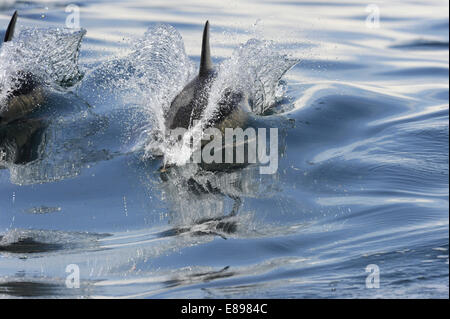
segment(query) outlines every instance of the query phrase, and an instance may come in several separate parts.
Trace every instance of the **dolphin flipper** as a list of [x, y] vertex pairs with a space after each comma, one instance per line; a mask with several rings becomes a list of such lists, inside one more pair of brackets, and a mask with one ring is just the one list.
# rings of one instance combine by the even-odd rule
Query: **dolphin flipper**
[[11, 40], [14, 34], [14, 31], [18, 15], [17, 9], [12, 16], [5, 34], [4, 41], [5, 42], [7, 42]]
[[206, 21], [203, 33], [202, 46], [199, 75], [200, 77], [207, 76], [208, 76], [213, 69], [213, 65], [212, 65], [210, 49], [209, 40], [209, 21]]

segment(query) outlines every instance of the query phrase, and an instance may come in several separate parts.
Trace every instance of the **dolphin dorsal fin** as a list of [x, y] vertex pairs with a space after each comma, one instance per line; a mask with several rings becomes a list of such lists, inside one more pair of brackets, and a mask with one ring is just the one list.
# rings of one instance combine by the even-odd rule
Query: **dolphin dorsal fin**
[[203, 33], [202, 46], [199, 76], [205, 76], [209, 74], [213, 68], [211, 57], [209, 41], [209, 21], [206, 21]]
[[14, 31], [18, 15], [17, 11], [15, 11], [10, 21], [4, 37], [4, 42], [7, 42], [11, 40], [14, 34]]

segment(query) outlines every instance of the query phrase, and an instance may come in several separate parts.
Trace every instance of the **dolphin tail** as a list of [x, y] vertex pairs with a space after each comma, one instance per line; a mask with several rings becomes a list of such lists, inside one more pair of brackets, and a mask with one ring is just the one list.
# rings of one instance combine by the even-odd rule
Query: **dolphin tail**
[[5, 42], [7, 42], [11, 40], [14, 34], [14, 31], [18, 15], [17, 9], [12, 16], [5, 34], [4, 41]]
[[209, 21], [206, 21], [203, 32], [202, 47], [200, 64], [200, 68], [199, 75], [201, 76], [205, 76], [209, 75], [209, 74], [213, 68], [211, 57], [209, 41]]

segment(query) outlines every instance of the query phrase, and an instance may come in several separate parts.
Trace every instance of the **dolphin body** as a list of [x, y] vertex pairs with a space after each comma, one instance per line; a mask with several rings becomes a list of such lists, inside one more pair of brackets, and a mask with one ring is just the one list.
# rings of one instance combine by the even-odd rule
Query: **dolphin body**
[[[201, 56], [199, 74], [190, 82], [185, 87], [173, 100], [169, 109], [165, 116], [165, 124], [166, 130], [172, 130], [178, 128], [182, 128], [187, 129], [193, 125], [194, 121], [199, 120], [208, 104], [211, 86], [217, 77], [217, 73], [212, 64], [209, 41], [209, 21], [206, 21], [204, 28], [203, 34]], [[216, 127], [222, 130], [226, 127], [233, 128], [243, 125], [246, 118], [248, 107], [248, 100], [245, 94], [242, 92], [226, 89], [218, 103], [218, 109], [213, 119], [209, 120], [206, 127]]]
[[[42, 87], [34, 76], [30, 72], [20, 71], [17, 73], [18, 82], [16, 86], [6, 97], [5, 101], [3, 101], [4, 105], [0, 105], [0, 125], [7, 124], [24, 116], [30, 113], [44, 101], [44, 93]], [[8, 42], [12, 40], [18, 15], [17, 11], [15, 11], [10, 21], [4, 37], [4, 42]]]
[[39, 158], [39, 147], [44, 139], [45, 123], [39, 119], [29, 119], [25, 121], [18, 121], [0, 129], [0, 169], [2, 169], [3, 164], [10, 163], [18, 165], [23, 165], [31, 162]]
[[[193, 127], [195, 121], [200, 121], [208, 104], [212, 85], [217, 78], [217, 72], [214, 68], [211, 58], [211, 54], [209, 40], [210, 35], [209, 28], [209, 21], [206, 21], [203, 32], [199, 74], [183, 88], [183, 90], [174, 98], [168, 111], [165, 115], [165, 128], [167, 133], [178, 128], [187, 129]], [[250, 109], [248, 95], [239, 90], [229, 88], [225, 88], [220, 98], [217, 102], [217, 108], [214, 112], [212, 118], [206, 120], [202, 128], [207, 129], [213, 127], [218, 129], [224, 134], [226, 128], [233, 128], [241, 127], [243, 129], [250, 117]], [[248, 163], [244, 159], [244, 163], [225, 163], [224, 158], [222, 163], [206, 163], [202, 161], [200, 165], [205, 169], [210, 170], [221, 170], [245, 167]], [[236, 145], [227, 145], [223, 143], [222, 148], [226, 147], [235, 149]], [[203, 148], [208, 141], [201, 139], [201, 147]], [[161, 172], [173, 165], [165, 164]], [[248, 144], [246, 140], [245, 145]]]

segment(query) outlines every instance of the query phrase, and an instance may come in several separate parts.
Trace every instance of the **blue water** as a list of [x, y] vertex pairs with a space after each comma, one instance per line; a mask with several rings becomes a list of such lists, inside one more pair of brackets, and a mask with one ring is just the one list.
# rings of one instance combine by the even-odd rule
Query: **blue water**
[[[30, 125], [41, 133], [32, 135], [37, 157], [23, 163], [0, 161], [0, 297], [46, 297], [233, 298], [448, 298], [449, 198], [448, 188], [449, 32], [448, 1], [408, 1], [379, 3], [379, 25], [368, 19], [367, 1], [285, 2], [257, 1], [194, 1], [188, 5], [183, 1], [108, 1], [78, 1], [81, 28], [87, 30], [79, 50], [79, 70], [71, 54], [84, 32], [48, 32], [65, 26], [67, 1], [0, 1], [0, 23], [3, 33], [14, 9], [18, 9], [17, 40], [1, 50], [22, 49], [26, 54], [21, 59], [0, 61], [2, 84], [11, 67], [33, 66], [47, 78], [49, 95], [44, 105], [30, 116]], [[193, 171], [189, 165], [173, 169], [166, 179], [159, 173], [166, 147], [152, 143], [163, 110], [198, 68], [203, 23], [209, 18], [211, 25], [211, 48], [215, 64], [224, 66], [221, 74], [224, 81], [250, 83], [248, 90], [264, 90], [264, 112], [255, 112], [254, 126], [279, 128], [279, 165], [275, 175], [260, 175], [256, 165], [228, 171]], [[66, 287], [67, 266], [75, 263], [79, 268], [80, 288]], [[367, 265], [379, 266], [379, 288], [366, 288]], [[276, 86], [272, 78], [297, 61]], [[61, 75], [70, 74], [70, 85], [63, 85]], [[55, 57], [48, 66], [38, 58]], [[237, 215], [226, 217], [236, 205]], [[228, 230], [220, 226], [220, 221], [227, 223]]]

